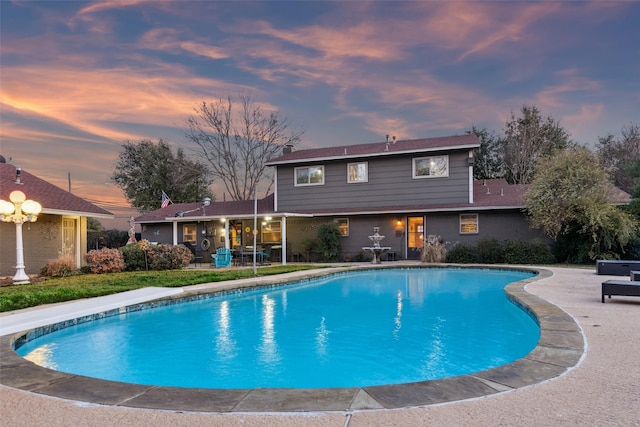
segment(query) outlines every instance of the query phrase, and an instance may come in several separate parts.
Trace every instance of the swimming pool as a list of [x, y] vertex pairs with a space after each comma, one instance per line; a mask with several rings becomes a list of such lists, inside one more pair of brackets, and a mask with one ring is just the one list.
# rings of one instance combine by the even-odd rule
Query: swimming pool
[[405, 268], [401, 269], [377, 269], [339, 274], [280, 287], [215, 296], [206, 299], [124, 314], [67, 328], [26, 343], [16, 351], [36, 363], [60, 371], [125, 382], [186, 387], [225, 388], [282, 387], [301, 388], [365, 386], [419, 381], [465, 374], [508, 363], [527, 354], [538, 342], [539, 329], [534, 320], [506, 299], [502, 288], [508, 283], [532, 277], [532, 273], [523, 271], [456, 268]]

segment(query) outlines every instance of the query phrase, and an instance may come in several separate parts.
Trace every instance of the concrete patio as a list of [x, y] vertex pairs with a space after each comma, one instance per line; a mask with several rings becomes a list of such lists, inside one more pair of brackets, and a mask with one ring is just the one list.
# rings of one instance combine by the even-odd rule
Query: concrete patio
[[[0, 318], [1, 341], [0, 350], [0, 416], [3, 424], [37, 425], [170, 425], [269, 425], [342, 426], [443, 425], [640, 425], [640, 369], [636, 366], [640, 349], [640, 298], [614, 297], [605, 304], [600, 303], [600, 283], [612, 276], [597, 276], [594, 269], [576, 269], [549, 267], [540, 279], [527, 281], [525, 293], [521, 286], [510, 289], [510, 293], [539, 315], [543, 332], [539, 346], [527, 357], [505, 367], [447, 380], [361, 389], [305, 390], [242, 390], [234, 391], [177, 389], [113, 383], [45, 370], [23, 361], [7, 349], [14, 332], [38, 326], [38, 312], [42, 324], [49, 324], [54, 309], [76, 313], [81, 311], [69, 309], [73, 303], [3, 314]], [[173, 296], [208, 291], [213, 287], [228, 286], [219, 284], [190, 287]], [[164, 295], [134, 296], [151, 299]], [[235, 285], [250, 286], [250, 280]]]

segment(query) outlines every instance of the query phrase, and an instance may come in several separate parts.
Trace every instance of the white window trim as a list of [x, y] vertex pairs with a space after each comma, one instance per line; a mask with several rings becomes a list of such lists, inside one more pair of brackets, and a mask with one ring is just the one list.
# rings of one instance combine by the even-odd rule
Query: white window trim
[[[463, 214], [459, 214], [459, 233], [462, 234], [468, 235], [469, 234], [479, 234], [479, 214], [475, 213], [467, 213]], [[467, 216], [469, 217], [474, 216], [475, 218], [476, 231], [474, 232], [470, 232], [464, 231], [462, 230], [463, 220], [463, 216]]]
[[[348, 237], [350, 232], [350, 223], [349, 218], [335, 218], [334, 221], [338, 226], [339, 229], [344, 229], [346, 228], [347, 233], [345, 234], [340, 233], [342, 237]], [[346, 227], [340, 227], [340, 222], [346, 222]]]
[[[193, 243], [197, 242], [197, 225], [194, 223], [184, 223], [182, 229], [182, 241], [185, 242]], [[189, 227], [193, 227], [194, 229], [193, 240], [186, 240], [186, 236], [191, 236], [191, 234], [185, 234], [185, 228]]]
[[[431, 179], [438, 178], [445, 178], [449, 176], [449, 155], [440, 155], [438, 156], [432, 156], [413, 158], [412, 161], [412, 175], [413, 179], [420, 179], [427, 178]], [[422, 160], [432, 159], [433, 158], [444, 158], [446, 163], [446, 173], [442, 175], [416, 175], [416, 162]]]
[[[347, 166], [347, 183], [364, 183], [368, 182], [368, 162], [364, 161], [366, 162], [356, 162], [348, 163]], [[366, 165], [365, 166], [365, 178], [362, 180], [353, 180], [350, 178], [350, 174], [349, 172], [350, 166], [355, 165], [360, 165], [362, 164]]]
[[[309, 166], [299, 167], [295, 167], [294, 170], [294, 186], [307, 186], [324, 185], [325, 176], [324, 165], [311, 165]], [[322, 170], [322, 181], [318, 183], [310, 183], [312, 182], [304, 183], [298, 183], [297, 180], [297, 171], [301, 169], [310, 169], [313, 168], [318, 168]], [[307, 175], [310, 177], [310, 174]]]

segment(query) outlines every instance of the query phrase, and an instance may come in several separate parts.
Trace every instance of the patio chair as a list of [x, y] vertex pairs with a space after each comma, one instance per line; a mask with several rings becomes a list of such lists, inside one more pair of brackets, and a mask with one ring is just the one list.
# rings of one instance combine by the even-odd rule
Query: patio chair
[[215, 254], [212, 254], [211, 256], [214, 262], [216, 268], [222, 267], [226, 267], [230, 266], [233, 257], [229, 248], [218, 248]]

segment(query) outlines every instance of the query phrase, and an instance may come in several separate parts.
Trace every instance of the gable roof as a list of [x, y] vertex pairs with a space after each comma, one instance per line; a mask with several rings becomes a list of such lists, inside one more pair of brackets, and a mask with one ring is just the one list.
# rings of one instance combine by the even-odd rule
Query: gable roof
[[[203, 207], [202, 202], [171, 204], [167, 207], [148, 212], [135, 218], [136, 223], [166, 222], [167, 218], [174, 220], [186, 222], [192, 222], [195, 220], [200, 220], [225, 217], [228, 218], [251, 217], [254, 213], [254, 200], [243, 200], [239, 201], [226, 201], [220, 202], [212, 201], [210, 205]], [[271, 194], [266, 197], [258, 200], [257, 206], [258, 214], [263, 216], [274, 214], [274, 195]]]
[[12, 191], [19, 190], [26, 194], [28, 199], [34, 200], [41, 204], [42, 208], [42, 213], [48, 214], [65, 215], [76, 215], [103, 218], [113, 218], [114, 214], [79, 197], [25, 171], [21, 170], [19, 182], [18, 182], [16, 173], [17, 169], [14, 165], [0, 162], [0, 198], [9, 201], [9, 196]]
[[270, 166], [313, 161], [342, 160], [344, 159], [419, 153], [425, 153], [445, 150], [468, 149], [474, 149], [480, 146], [479, 138], [474, 134], [419, 139], [409, 140], [399, 140], [395, 142], [382, 142], [354, 145], [350, 145], [293, 151], [272, 159], [265, 163]]

